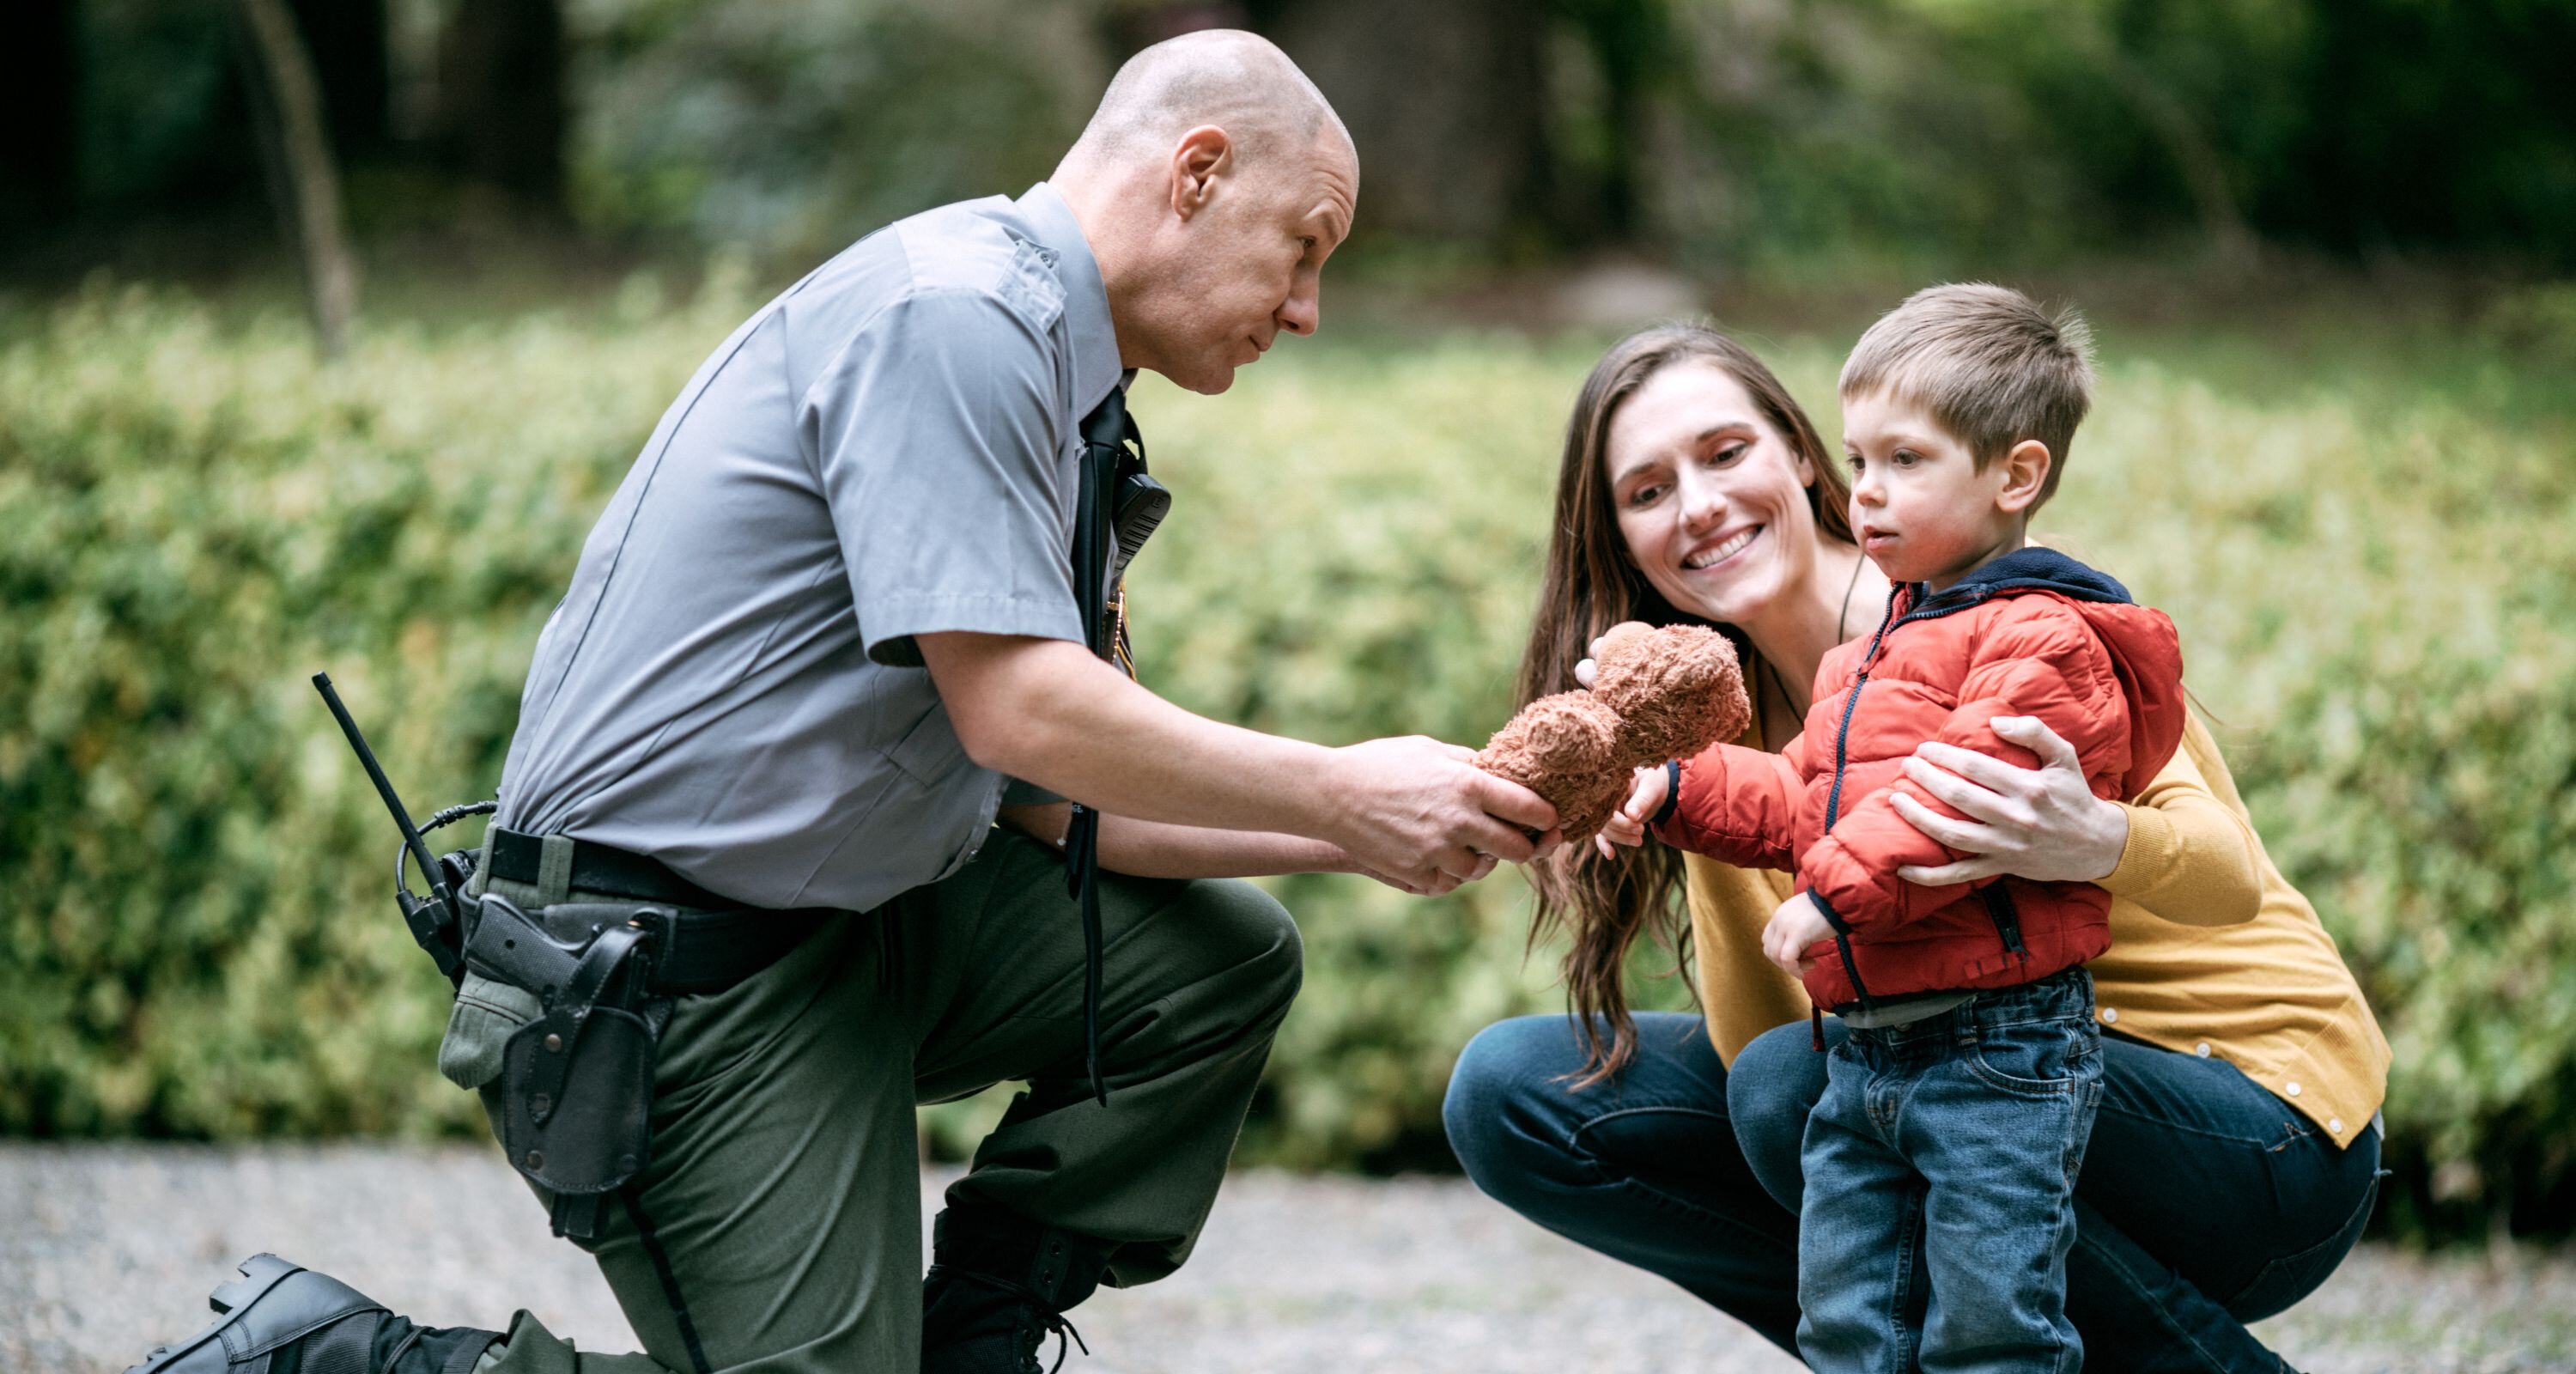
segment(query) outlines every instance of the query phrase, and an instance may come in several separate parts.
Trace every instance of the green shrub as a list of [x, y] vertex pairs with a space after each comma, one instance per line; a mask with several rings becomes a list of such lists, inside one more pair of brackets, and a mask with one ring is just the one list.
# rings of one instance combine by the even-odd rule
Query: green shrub
[[2563, 1233], [2576, 1195], [2568, 1144], [2576, 1106], [2576, 655], [2560, 626], [2576, 600], [2576, 553], [2563, 536], [2576, 509], [2576, 477], [2563, 410], [2515, 432], [2426, 378], [2438, 375], [2472, 397], [2507, 399], [2487, 360], [2466, 346], [2428, 350], [2454, 368], [2409, 372], [2402, 356], [2322, 377], [2267, 377], [2268, 398], [2252, 404], [2161, 368], [2114, 365], [2067, 482], [2069, 527], [2183, 629], [2190, 681], [2219, 719], [2215, 730], [2273, 858], [2314, 902], [2360, 980], [2393, 1047], [2386, 1158], [2399, 1173], [2388, 1215], [2403, 1232], [2449, 1234], [2478, 1223]]
[[10, 335], [0, 373], [0, 810], [0, 1124], [31, 1134], [208, 1136], [461, 1128], [471, 1102], [415, 1070], [442, 1023], [441, 984], [387, 915], [388, 826], [305, 679], [329, 667], [417, 804], [489, 794], [509, 734], [529, 644], [561, 589], [586, 523], [629, 461], [636, 436], [736, 306], [581, 330], [544, 318], [439, 342], [381, 330], [346, 367], [317, 373], [300, 327], [281, 319], [226, 338], [200, 308], [141, 292], [97, 291]]
[[[592, 315], [543, 314], [441, 334], [379, 323], [347, 365], [319, 371], [287, 316], [227, 328], [185, 297], [105, 288], [0, 322], [0, 1129], [0, 1133], [221, 1138], [342, 1133], [480, 1134], [474, 1103], [428, 1070], [446, 991], [395, 921], [385, 894], [392, 835], [305, 678], [329, 667], [417, 807], [491, 792], [529, 653], [588, 527], [668, 396], [756, 298], [726, 277], [675, 309], [640, 289]], [[2438, 339], [2420, 351], [2188, 337], [2136, 344], [2109, 328], [2102, 396], [2050, 520], [2056, 534], [2171, 612], [2258, 823], [2365, 981], [2398, 1055], [2389, 1114], [2400, 1223], [2442, 1234], [2506, 1219], [2527, 1230], [2564, 1226], [2576, 1105], [2576, 652], [2558, 626], [2576, 599], [2567, 414], [2505, 356]], [[1536, 581], [1562, 414], [1598, 343], [1461, 336], [1426, 342], [1293, 345], [1208, 402], [1148, 381], [1137, 407], [1177, 512], [1137, 566], [1132, 597], [1145, 680], [1208, 715], [1333, 743], [1413, 730], [1474, 744], [1502, 720]], [[1526, 896], [1507, 875], [1436, 902], [1333, 876], [1276, 882], [1308, 933], [1309, 977], [1246, 1139], [1245, 1157], [1314, 1167], [1438, 1162], [1438, 1098], [1459, 1046], [1495, 1017], [1557, 1007], [1549, 951], [1525, 962]], [[1764, 345], [1799, 395], [1825, 402], [1838, 353], [1823, 339]], [[936, 1113], [933, 1142], [955, 1150], [989, 1102]]]

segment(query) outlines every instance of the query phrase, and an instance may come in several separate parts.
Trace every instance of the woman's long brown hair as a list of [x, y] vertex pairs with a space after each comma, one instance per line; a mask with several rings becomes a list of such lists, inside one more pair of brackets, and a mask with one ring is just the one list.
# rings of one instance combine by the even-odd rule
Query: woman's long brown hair
[[[1820, 530], [1849, 542], [1848, 483], [1805, 414], [1769, 368], [1734, 340], [1704, 325], [1671, 325], [1640, 331], [1612, 346], [1587, 377], [1570, 417], [1562, 457], [1543, 586], [1517, 683], [1515, 706], [1577, 686], [1572, 672], [1593, 639], [1613, 625], [1631, 619], [1659, 625], [1711, 623], [1676, 609], [1655, 590], [1630, 558], [1613, 510], [1604, 452], [1617, 409], [1659, 370], [1679, 362], [1714, 364], [1741, 384], [1766, 421], [1814, 471], [1808, 500]], [[1572, 938], [1563, 968], [1572, 1007], [1586, 1039], [1586, 1084], [1613, 1075], [1635, 1055], [1636, 1037], [1627, 999], [1625, 968], [1636, 939], [1650, 932], [1682, 961], [1688, 916], [1682, 905], [1683, 862], [1671, 849], [1649, 844], [1606, 861], [1588, 846], [1568, 846], [1527, 870], [1539, 894], [1532, 943], [1561, 926]], [[1732, 626], [1718, 625], [1735, 642], [1751, 684], [1759, 671], [1744, 636]]]

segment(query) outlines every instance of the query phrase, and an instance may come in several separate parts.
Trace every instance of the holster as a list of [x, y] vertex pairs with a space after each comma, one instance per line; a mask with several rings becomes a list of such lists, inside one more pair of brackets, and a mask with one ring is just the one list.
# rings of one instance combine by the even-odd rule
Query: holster
[[668, 910], [642, 903], [568, 903], [547, 907], [541, 924], [504, 897], [486, 894], [474, 902], [464, 960], [472, 970], [536, 993], [544, 1012], [508, 1037], [500, 1079], [500, 1139], [512, 1165], [551, 1195], [554, 1232], [582, 1241], [599, 1235], [601, 1203], [640, 1173], [649, 1157], [656, 1043], [669, 1015], [671, 998], [651, 995], [651, 962]]

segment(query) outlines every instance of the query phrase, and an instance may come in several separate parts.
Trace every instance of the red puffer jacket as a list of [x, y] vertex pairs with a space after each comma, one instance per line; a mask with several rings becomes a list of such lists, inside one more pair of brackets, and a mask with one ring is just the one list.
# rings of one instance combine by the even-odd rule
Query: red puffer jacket
[[1994, 716], [2038, 717], [2073, 746], [2095, 796], [2116, 800], [2136, 794], [2178, 747], [2185, 721], [2179, 640], [2167, 616], [2134, 604], [2120, 583], [2053, 550], [2025, 548], [1996, 560], [1935, 596], [1918, 583], [1899, 588], [1876, 635], [1832, 651], [1821, 664], [1803, 733], [1779, 755], [1724, 744], [1680, 765], [1674, 797], [1653, 828], [1668, 843], [1742, 866], [1792, 870], [1836, 932], [1811, 950], [1806, 991], [1820, 1007], [1839, 1008], [1918, 993], [2016, 986], [2087, 961], [2107, 948], [2109, 895], [2095, 884], [2002, 879], [1924, 888], [1895, 877], [1901, 865], [1937, 866], [1963, 857], [1912, 828], [1890, 804], [1898, 790], [1944, 815], [1959, 814], [1903, 777], [1902, 763], [1922, 741], [1936, 739], [2026, 767], [2039, 759], [1991, 732]]

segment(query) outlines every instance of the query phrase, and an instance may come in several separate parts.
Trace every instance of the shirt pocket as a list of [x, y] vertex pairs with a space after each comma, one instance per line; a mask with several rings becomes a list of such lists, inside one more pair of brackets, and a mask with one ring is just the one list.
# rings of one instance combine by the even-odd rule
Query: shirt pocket
[[934, 792], [961, 768], [970, 762], [947, 711], [934, 704], [899, 741], [884, 751], [885, 758], [924, 792]]
[[[884, 756], [897, 774], [880, 814], [895, 814], [895, 807], [922, 827], [916, 833], [947, 851], [928, 882], [942, 881], [961, 870], [978, 850], [990, 817], [984, 808], [989, 794], [998, 795], [999, 777], [974, 768], [945, 709], [933, 706]], [[988, 785], [975, 786], [978, 777]]]

